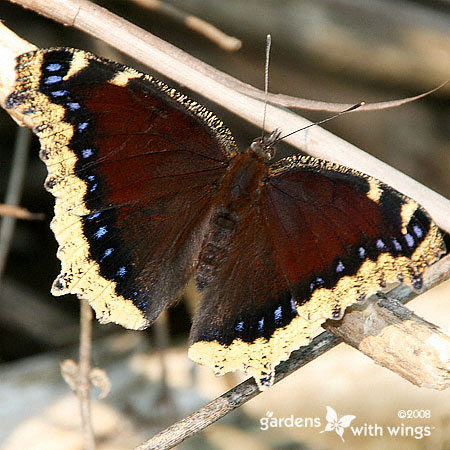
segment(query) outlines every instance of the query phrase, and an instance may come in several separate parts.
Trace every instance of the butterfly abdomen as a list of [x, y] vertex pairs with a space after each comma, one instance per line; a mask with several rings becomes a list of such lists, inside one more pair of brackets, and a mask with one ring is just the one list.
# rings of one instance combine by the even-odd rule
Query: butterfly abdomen
[[260, 188], [267, 173], [267, 169], [262, 158], [251, 151], [237, 155], [231, 162], [222, 183], [216, 199], [216, 205], [211, 214], [205, 237], [202, 244], [202, 248], [198, 260], [196, 274], [196, 283], [199, 290], [205, 289], [215, 277], [221, 265], [226, 260], [233, 237], [242, 221], [255, 203], [260, 194]]
[[197, 265], [196, 276], [195, 275], [197, 288], [201, 291], [206, 288], [215, 277], [223, 261], [225, 260], [228, 253], [228, 249], [239, 223], [239, 216], [233, 211], [223, 206], [215, 209], [212, 214], [208, 227], [208, 231], [203, 242]]

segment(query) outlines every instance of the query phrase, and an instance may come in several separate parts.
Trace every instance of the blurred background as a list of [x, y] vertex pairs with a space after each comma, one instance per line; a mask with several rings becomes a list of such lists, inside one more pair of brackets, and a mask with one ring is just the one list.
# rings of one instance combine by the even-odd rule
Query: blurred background
[[[349, 103], [386, 101], [415, 95], [432, 88], [450, 78], [450, 3], [446, 0], [427, 1], [387, 0], [303, 0], [226, 0], [171, 0], [167, 3], [212, 24], [242, 41], [242, 49], [228, 53], [169, 15], [149, 9], [146, 0], [96, 2], [229, 75], [263, 89], [264, 77], [265, 34], [271, 33], [273, 40], [270, 73], [270, 91], [323, 101]], [[250, 449], [305, 450], [345, 449], [450, 450], [450, 393], [416, 388], [349, 347], [341, 345], [178, 447], [182, 449]], [[33, 212], [46, 214], [43, 221], [18, 221], [0, 286], [0, 450], [27, 449], [82, 449], [76, 401], [58, 373], [61, 359], [77, 357], [79, 301], [73, 296], [53, 298], [48, 291], [59, 270], [54, 237], [49, 228], [54, 198], [42, 188], [47, 171], [38, 157], [38, 141], [33, 136], [21, 205]], [[167, 314], [167, 329], [129, 332], [116, 325], [94, 325], [94, 364], [106, 370], [113, 384], [110, 396], [94, 405], [93, 417], [100, 450], [127, 450], [234, 386], [242, 377], [238, 374], [218, 378], [208, 369], [196, 366], [187, 359], [187, 341], [190, 325], [190, 302], [181, 301]], [[390, 110], [351, 114], [327, 123], [324, 127], [445, 196], [450, 197], [450, 84], [432, 95], [411, 104]], [[85, 34], [43, 18], [6, 1], [0, 1], [0, 18], [9, 28], [39, 47], [66, 46], [85, 49], [146, 71], [144, 67]], [[385, 427], [404, 424], [415, 428], [415, 436], [353, 436], [349, 430], [344, 431], [345, 445], [334, 431], [323, 433], [327, 404], [340, 415], [355, 414], [354, 425], [375, 424]], [[450, 333], [450, 287], [447, 281], [408, 306]], [[18, 129], [7, 113], [0, 112], [0, 198], [4, 201]], [[206, 99], [181, 89], [208, 106], [230, 127], [240, 147], [245, 148], [260, 130]], [[277, 427], [262, 431], [260, 419], [271, 413], [273, 417], [320, 417], [322, 428]], [[430, 410], [432, 418], [401, 421], [397, 416], [398, 409]], [[323, 119], [328, 113], [299, 112], [311, 120]], [[430, 436], [421, 437], [417, 427], [432, 427]], [[158, 76], [164, 80], [164, 66]]]

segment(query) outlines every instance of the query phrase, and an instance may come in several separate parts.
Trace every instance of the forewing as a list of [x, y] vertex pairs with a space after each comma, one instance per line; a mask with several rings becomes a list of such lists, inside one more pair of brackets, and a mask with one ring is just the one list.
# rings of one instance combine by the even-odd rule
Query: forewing
[[15, 108], [30, 117], [41, 142], [41, 157], [49, 169], [45, 187], [56, 196], [55, 213], [52, 228], [58, 241], [62, 270], [53, 287], [54, 295], [73, 293], [89, 300], [101, 322], [113, 321], [130, 328], [145, 328], [181, 290], [193, 272], [193, 261], [198, 253], [205, 222], [217, 184], [224, 174], [229, 160], [237, 151], [229, 131], [217, 117], [200, 105], [154, 78], [80, 50], [63, 48], [43, 50], [22, 55], [18, 58], [16, 87], [6, 103], [9, 108]]

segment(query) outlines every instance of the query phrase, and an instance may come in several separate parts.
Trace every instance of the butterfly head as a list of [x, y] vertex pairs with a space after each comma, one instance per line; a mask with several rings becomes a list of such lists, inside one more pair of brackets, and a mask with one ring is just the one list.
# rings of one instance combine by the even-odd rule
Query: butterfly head
[[268, 161], [274, 157], [275, 153], [275, 145], [279, 140], [281, 133], [277, 128], [272, 133], [268, 135], [264, 135], [253, 140], [250, 146], [250, 150], [263, 158]]

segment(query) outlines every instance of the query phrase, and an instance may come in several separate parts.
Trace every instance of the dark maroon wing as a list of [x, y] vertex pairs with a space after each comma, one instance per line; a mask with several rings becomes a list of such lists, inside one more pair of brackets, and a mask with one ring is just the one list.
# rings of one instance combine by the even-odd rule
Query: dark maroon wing
[[216, 186], [225, 173], [228, 161], [237, 151], [229, 131], [216, 116], [197, 103], [157, 80], [134, 70], [79, 50], [62, 48], [36, 51], [18, 58], [16, 88], [6, 103], [8, 107], [17, 109], [30, 117], [42, 146], [41, 157], [47, 165], [49, 173], [45, 187], [56, 196], [55, 215], [52, 226], [60, 246], [58, 255], [62, 263], [62, 271], [53, 286], [53, 294], [75, 293], [89, 300], [101, 321], [113, 321], [130, 328], [143, 328], [156, 318], [163, 308], [177, 296], [193, 273], [193, 263], [202, 240], [204, 223], [209, 213]]
[[253, 375], [261, 387], [272, 384], [275, 366], [323, 330], [320, 325], [327, 319], [340, 319], [346, 307], [395, 282], [403, 281], [417, 288], [421, 287], [423, 270], [446, 250], [437, 226], [417, 203], [371, 177], [335, 164], [309, 157], [290, 157], [272, 166], [258, 201], [239, 227], [227, 259], [210, 288], [206, 290], [192, 328], [190, 356], [195, 360], [212, 367], [220, 373], [238, 369]]

